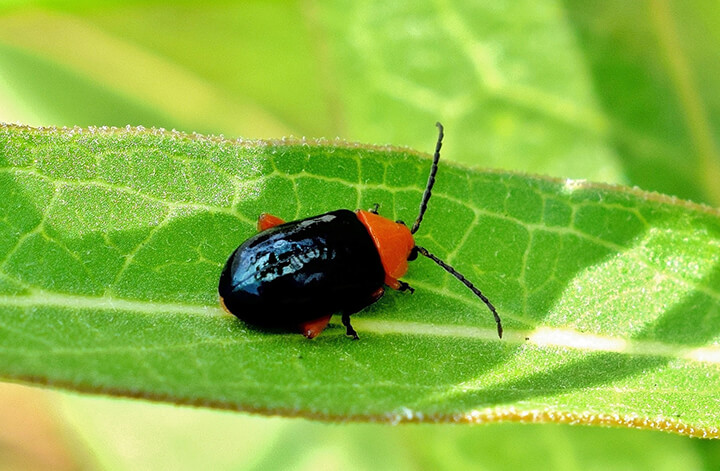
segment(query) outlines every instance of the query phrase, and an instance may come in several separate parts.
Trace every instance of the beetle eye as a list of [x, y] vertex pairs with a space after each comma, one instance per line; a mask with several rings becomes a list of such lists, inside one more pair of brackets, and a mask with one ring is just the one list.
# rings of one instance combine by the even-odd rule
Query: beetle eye
[[413, 247], [410, 252], [407, 259], [409, 261], [413, 261], [417, 259], [418, 253], [417, 247]]
[[405, 226], [406, 226], [406, 223], [404, 221], [400, 220], [396, 220], [395, 222], [399, 224], [401, 224]]

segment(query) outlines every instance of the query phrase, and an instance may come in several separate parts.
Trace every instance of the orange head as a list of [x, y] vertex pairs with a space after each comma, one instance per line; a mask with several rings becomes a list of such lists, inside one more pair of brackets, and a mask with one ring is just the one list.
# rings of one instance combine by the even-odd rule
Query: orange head
[[364, 224], [375, 243], [386, 275], [386, 284], [393, 286], [397, 280], [407, 272], [408, 266], [408, 260], [411, 256], [415, 243], [409, 228], [405, 224], [396, 222], [369, 211], [357, 210], [356, 213], [360, 221]]
[[498, 335], [502, 337], [503, 330], [500, 318], [495, 308], [479, 289], [451, 266], [431, 253], [423, 247], [416, 245], [413, 236], [419, 228], [428, 204], [435, 181], [444, 133], [442, 125], [437, 123], [439, 133], [433, 158], [433, 162], [425, 190], [423, 194], [417, 219], [410, 230], [402, 221], [394, 222], [371, 211], [357, 210], [356, 213], [359, 219], [367, 229], [374, 242], [379, 254], [385, 273], [385, 284], [396, 290], [413, 291], [408, 284], [398, 280], [407, 272], [408, 262], [416, 259], [419, 253], [430, 259], [461, 282], [486, 304], [492, 313], [496, 322]]

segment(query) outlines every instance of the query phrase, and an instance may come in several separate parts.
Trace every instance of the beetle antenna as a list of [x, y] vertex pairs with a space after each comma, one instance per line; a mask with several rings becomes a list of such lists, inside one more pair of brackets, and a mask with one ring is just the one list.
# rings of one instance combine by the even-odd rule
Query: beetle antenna
[[435, 150], [431, 169], [425, 190], [422, 197], [418, 216], [410, 231], [412, 235], [418, 230], [426, 210], [428, 202], [430, 198], [432, 189], [434, 185], [438, 168], [438, 164], [440, 156], [440, 152], [444, 135], [444, 128], [440, 122], [436, 122], [439, 132]]
[[495, 308], [486, 296], [468, 280], [461, 274], [452, 267], [422, 247], [416, 245], [415, 247], [420, 254], [432, 260], [460, 281], [467, 287], [477, 296], [483, 301], [493, 314], [497, 327], [498, 336], [502, 338], [503, 329], [502, 327], [501, 320]]

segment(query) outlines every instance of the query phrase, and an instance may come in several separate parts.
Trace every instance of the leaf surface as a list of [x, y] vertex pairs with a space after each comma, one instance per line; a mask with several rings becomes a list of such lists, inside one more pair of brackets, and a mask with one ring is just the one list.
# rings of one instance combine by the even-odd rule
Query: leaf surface
[[381, 214], [393, 219], [414, 220], [430, 161], [413, 151], [324, 141], [236, 141], [138, 129], [34, 129], [3, 125], [0, 140], [0, 377], [84, 390], [268, 413], [344, 420], [484, 422], [498, 420], [546, 421], [615, 424], [670, 430], [691, 435], [717, 436], [720, 421], [718, 367], [720, 360], [720, 214], [713, 209], [638, 190], [498, 172], [482, 172], [444, 163], [417, 241], [454, 266], [480, 287], [499, 309], [507, 334], [499, 341], [489, 312], [470, 292], [428, 260], [413, 261], [406, 280], [417, 289], [414, 295], [393, 292], [352, 319], [361, 341], [348, 341], [338, 318], [313, 342], [297, 334], [269, 333], [251, 329], [218, 308], [217, 280], [227, 255], [254, 231], [255, 219], [262, 210], [292, 220], [339, 208], [367, 208], [379, 202]]

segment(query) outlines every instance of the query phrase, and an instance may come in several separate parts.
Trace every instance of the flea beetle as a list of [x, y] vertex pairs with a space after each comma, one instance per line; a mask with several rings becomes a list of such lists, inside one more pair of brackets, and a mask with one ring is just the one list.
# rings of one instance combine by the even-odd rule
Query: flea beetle
[[442, 125], [437, 122], [439, 132], [432, 165], [416, 221], [410, 229], [401, 221], [393, 221], [378, 215], [378, 204], [373, 209], [352, 211], [343, 209], [287, 223], [277, 217], [262, 213], [258, 220], [258, 233], [241, 244], [229, 257], [222, 272], [219, 283], [219, 293], [222, 306], [243, 321], [256, 326], [300, 331], [308, 338], [313, 338], [324, 330], [333, 314], [340, 314], [348, 336], [359, 339], [351, 324], [350, 316], [375, 302], [383, 296], [386, 286], [396, 290], [414, 292], [413, 288], [399, 279], [407, 272], [408, 262], [416, 259], [419, 254], [429, 258], [460, 281], [485, 303], [494, 316], [499, 337], [502, 337], [502, 324], [495, 307], [471, 282], [449, 265], [414, 242], [413, 235], [420, 227], [435, 181], [444, 133]]

